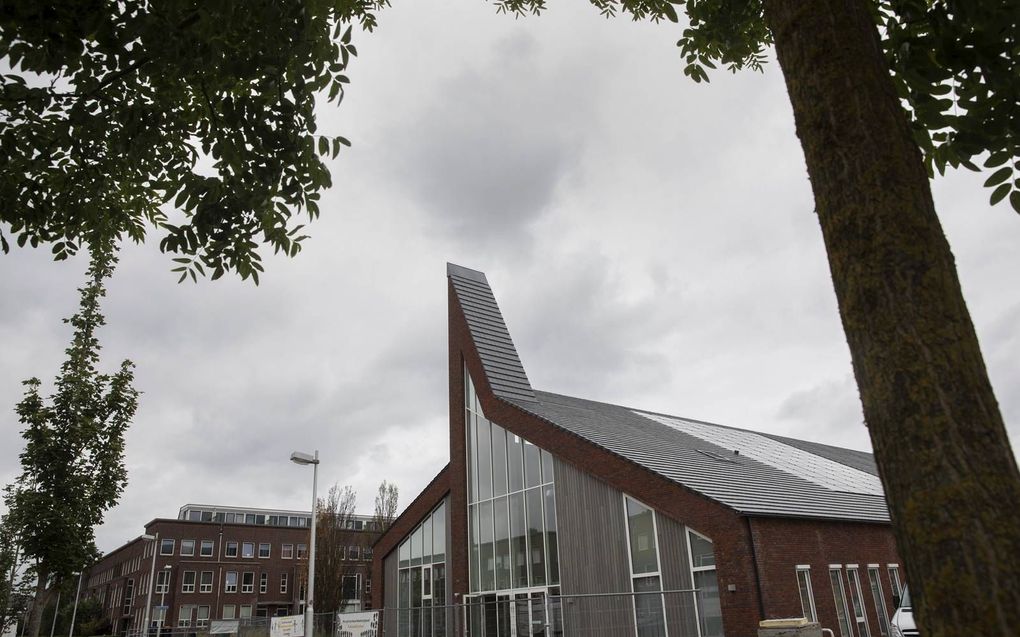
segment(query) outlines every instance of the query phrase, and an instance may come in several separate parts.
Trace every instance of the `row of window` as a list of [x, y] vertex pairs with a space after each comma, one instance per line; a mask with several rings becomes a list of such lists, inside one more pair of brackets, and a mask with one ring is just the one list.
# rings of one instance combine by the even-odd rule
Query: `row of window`
[[[871, 637], [865, 606], [865, 598], [860, 571], [858, 564], [844, 565], [834, 564], [828, 566], [829, 578], [832, 588], [840, 637]], [[882, 637], [890, 637], [890, 617], [881, 581], [881, 567], [877, 564], [867, 564], [867, 581], [874, 603], [880, 631]], [[796, 571], [803, 613], [805, 617], [811, 621], [818, 621], [810, 574], [810, 566], [798, 565]], [[888, 564], [887, 571], [893, 598], [899, 598], [902, 593], [902, 586], [898, 564]], [[843, 575], [844, 569], [846, 573], [845, 581]]]
[[[224, 557], [231, 558], [254, 558], [267, 559], [272, 556], [272, 543], [265, 543], [227, 541], [224, 546]], [[181, 539], [179, 555], [183, 557], [195, 557], [197, 548], [199, 557], [214, 557], [214, 540], [197, 541], [192, 539]], [[303, 559], [307, 557], [307, 543], [282, 543], [280, 547], [280, 558], [285, 559]], [[171, 556], [175, 554], [176, 539], [165, 538], [160, 541], [160, 556]], [[370, 559], [371, 552], [368, 548], [368, 555], [366, 559]]]
[[[181, 593], [212, 593], [214, 586], [214, 571], [183, 571], [181, 579]], [[256, 572], [248, 571], [243, 572], [227, 571], [224, 575], [224, 593], [237, 593], [240, 581], [240, 593], [254, 593]], [[169, 592], [170, 586], [170, 574], [168, 570], [158, 571], [154, 593], [163, 594]], [[259, 574], [259, 593], [268, 593], [269, 583], [269, 574], [265, 572]], [[288, 573], [281, 573], [279, 581], [279, 593], [287, 593], [289, 582]]]
[[302, 527], [310, 527], [312, 519], [308, 516], [298, 516], [279, 513], [273, 514], [242, 512], [231, 512], [191, 509], [187, 509], [182, 513], [181, 518], [192, 521], [260, 525]]
[[442, 503], [426, 517], [399, 547], [398, 598], [398, 637], [422, 637], [441, 636], [446, 634], [445, 612], [439, 611], [433, 612], [433, 607], [446, 607], [445, 539], [446, 505]]

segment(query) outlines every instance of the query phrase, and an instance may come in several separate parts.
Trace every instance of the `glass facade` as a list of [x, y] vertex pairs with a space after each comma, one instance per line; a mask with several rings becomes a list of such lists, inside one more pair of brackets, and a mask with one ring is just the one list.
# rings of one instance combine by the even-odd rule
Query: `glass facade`
[[[444, 502], [432, 512], [404, 541], [398, 548], [398, 637], [440, 637], [446, 635], [446, 506]], [[434, 612], [435, 606], [441, 609]]]
[[469, 569], [470, 589], [472, 593], [491, 592], [554, 586], [559, 584], [555, 490], [552, 456], [544, 450], [488, 420], [482, 411], [470, 377], [465, 373], [465, 412], [468, 471]]

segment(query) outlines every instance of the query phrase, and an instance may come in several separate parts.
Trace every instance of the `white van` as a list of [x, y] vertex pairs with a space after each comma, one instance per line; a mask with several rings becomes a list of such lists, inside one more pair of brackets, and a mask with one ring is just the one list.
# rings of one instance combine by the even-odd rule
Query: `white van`
[[910, 597], [908, 588], [904, 586], [902, 597], [891, 621], [891, 637], [918, 637], [919, 633], [913, 617]]

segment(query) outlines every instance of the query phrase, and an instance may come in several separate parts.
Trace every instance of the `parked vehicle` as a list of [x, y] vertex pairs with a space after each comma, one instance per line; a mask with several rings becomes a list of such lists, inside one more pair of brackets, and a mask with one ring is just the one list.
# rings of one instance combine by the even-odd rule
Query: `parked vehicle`
[[918, 637], [919, 633], [913, 617], [910, 596], [908, 587], [904, 587], [902, 597], [899, 601], [898, 606], [891, 620], [891, 637]]

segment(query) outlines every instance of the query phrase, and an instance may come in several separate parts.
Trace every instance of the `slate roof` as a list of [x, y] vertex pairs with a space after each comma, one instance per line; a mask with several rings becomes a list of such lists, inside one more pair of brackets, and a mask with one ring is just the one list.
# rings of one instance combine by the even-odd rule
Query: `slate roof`
[[770, 516], [889, 523], [889, 517], [873, 457], [867, 453], [615, 405], [533, 390], [484, 274], [448, 264], [448, 273], [495, 396], [555, 426], [734, 510], [750, 516]]
[[534, 402], [535, 395], [484, 273], [447, 263], [447, 273], [468, 326], [490, 385], [496, 396], [506, 399]]

